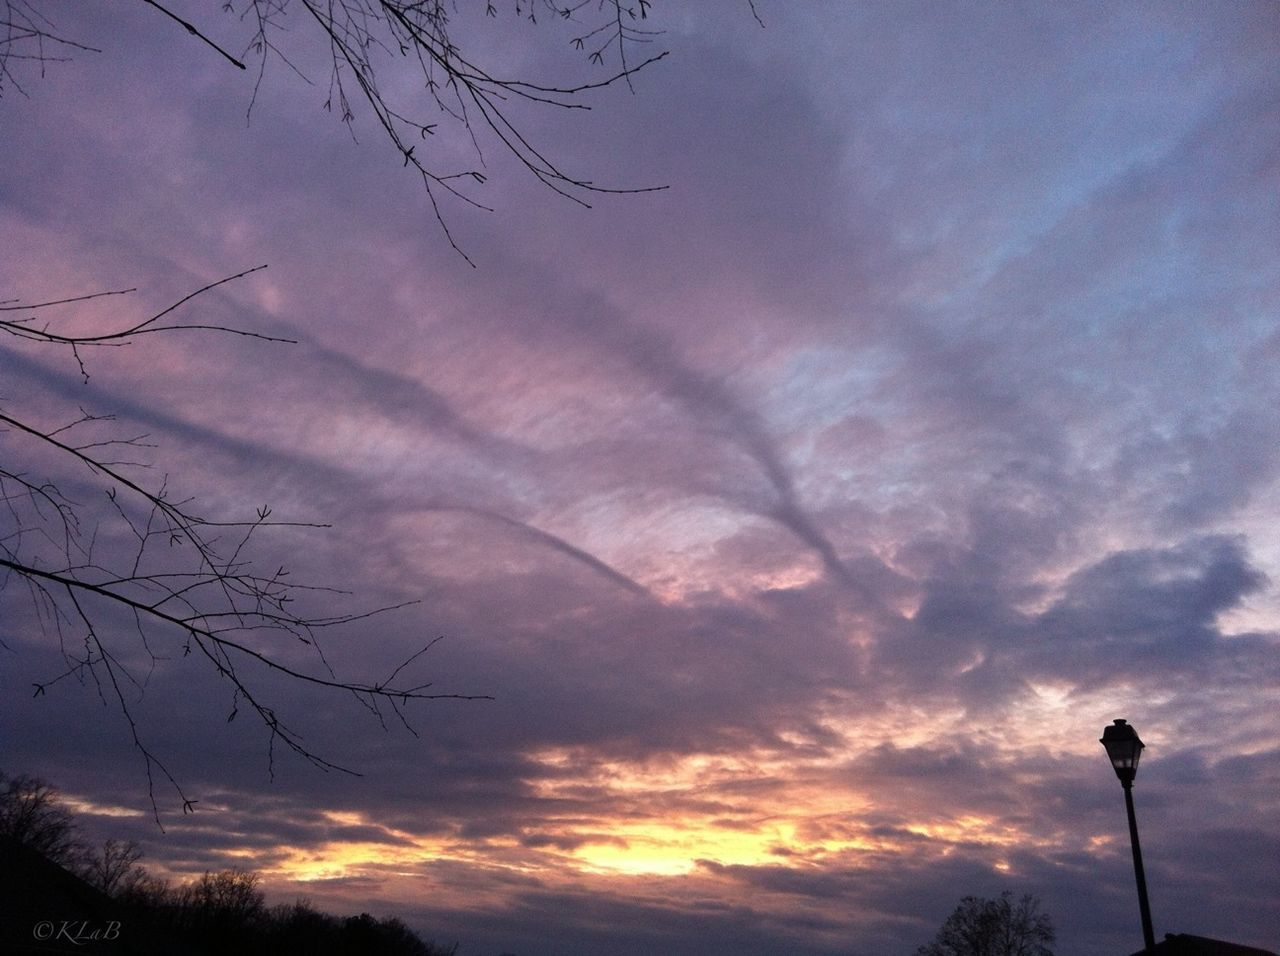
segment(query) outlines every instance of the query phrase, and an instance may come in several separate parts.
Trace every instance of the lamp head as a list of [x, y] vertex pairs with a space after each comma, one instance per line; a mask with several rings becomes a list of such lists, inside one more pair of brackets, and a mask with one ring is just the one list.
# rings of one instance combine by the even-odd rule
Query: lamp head
[[1132, 783], [1144, 745], [1133, 728], [1123, 719], [1115, 719], [1112, 724], [1106, 727], [1100, 741], [1103, 745], [1119, 779], [1127, 785]]

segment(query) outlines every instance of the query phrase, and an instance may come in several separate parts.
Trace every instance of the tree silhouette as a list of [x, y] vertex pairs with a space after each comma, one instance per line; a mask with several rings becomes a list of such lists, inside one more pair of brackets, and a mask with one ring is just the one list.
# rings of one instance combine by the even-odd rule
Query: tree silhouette
[[[100, 851], [81, 855], [74, 818], [55, 787], [36, 777], [0, 775], [0, 870], [7, 881], [0, 901], [0, 952], [69, 951], [80, 945], [93, 952], [126, 952], [140, 956], [165, 956], [177, 952], [193, 956], [277, 956], [282, 953], [322, 953], [334, 956], [453, 956], [458, 946], [427, 943], [400, 920], [362, 914], [345, 918], [317, 910], [304, 900], [268, 908], [257, 872], [237, 868], [209, 871], [174, 886], [150, 874], [139, 862], [141, 854], [136, 844], [108, 838]], [[128, 928], [118, 943], [90, 939], [32, 948], [31, 917], [51, 914], [75, 915], [69, 926], [113, 923]], [[90, 891], [74, 875], [99, 892]]]
[[105, 839], [100, 848], [93, 848], [87, 851], [79, 868], [79, 875], [97, 889], [110, 896], [126, 895], [132, 892], [146, 880], [147, 874], [139, 864], [142, 854], [137, 842]]
[[1056, 938], [1050, 917], [1040, 910], [1040, 900], [1029, 893], [1015, 901], [1009, 891], [1005, 891], [998, 900], [969, 896], [964, 897], [944, 922], [933, 942], [916, 950], [915, 956], [1053, 956], [1052, 945]]
[[27, 775], [10, 776], [0, 771], [0, 836], [37, 851], [47, 858], [64, 866], [73, 866], [78, 862], [82, 848], [72, 816], [63, 804], [56, 788], [38, 778]]
[[261, 880], [257, 874], [243, 869], [234, 868], [215, 872], [206, 872], [198, 879], [182, 887], [179, 893], [180, 905], [192, 914], [196, 924], [203, 927], [240, 927], [254, 923], [266, 915], [265, 899], [259, 887]]
[[[147, 436], [118, 433], [110, 414], [88, 410], [69, 420], [45, 420], [0, 395], [0, 597], [11, 602], [19, 592], [29, 599], [40, 625], [60, 647], [67, 668], [32, 686], [39, 697], [68, 677], [90, 682], [123, 713], [132, 742], [144, 759], [152, 808], [159, 820], [155, 789], [159, 779], [174, 787], [185, 812], [196, 806], [145, 741], [128, 702], [144, 685], [132, 660], [155, 666], [166, 646], [203, 658], [232, 691], [227, 720], [249, 711], [269, 730], [269, 753], [280, 743], [326, 770], [336, 766], [307, 747], [255, 688], [245, 669], [255, 667], [321, 687], [354, 694], [382, 722], [386, 714], [403, 722], [402, 705], [413, 699], [443, 697], [401, 677], [414, 656], [381, 681], [344, 680], [329, 670], [317, 643], [317, 631], [361, 620], [370, 612], [308, 617], [294, 601], [312, 588], [289, 581], [284, 567], [260, 572], [250, 560], [255, 541], [272, 528], [309, 525], [277, 520], [266, 506], [244, 516], [214, 518], [173, 492], [167, 479], [147, 482]], [[532, 138], [518, 115], [521, 107], [570, 111], [588, 108], [583, 98], [634, 74], [664, 52], [636, 61], [630, 51], [657, 38], [644, 27], [652, 3], [522, 0], [501, 6], [534, 23], [542, 16], [569, 24], [571, 46], [608, 72], [590, 81], [556, 84], [509, 77], [478, 62], [452, 38], [456, 3], [439, 0], [231, 0], [205, 22], [194, 24], [156, 0], [137, 1], [172, 22], [235, 69], [256, 61], [256, 78], [246, 93], [249, 110], [270, 62], [292, 68], [295, 48], [324, 47], [331, 65], [326, 106], [351, 125], [361, 104], [374, 116], [386, 139], [420, 179], [443, 233], [457, 250], [437, 200], [445, 194], [484, 209], [464, 188], [485, 181], [485, 144], [498, 144], [544, 185], [581, 204], [592, 193], [617, 191], [564, 171]], [[154, 333], [201, 330], [279, 341], [261, 333], [185, 319], [191, 300], [256, 269], [209, 283], [156, 315], [73, 333], [65, 311], [118, 292], [31, 303], [0, 301], [0, 328], [25, 348], [65, 348], [87, 382], [86, 356], [95, 348], [126, 346]], [[27, 0], [0, 0], [0, 96], [8, 89], [26, 93], [19, 80], [77, 54], [103, 52], [58, 26], [49, 7]], [[315, 648], [319, 669], [300, 670], [270, 637]], [[456, 154], [459, 137], [469, 143], [478, 164], [461, 170], [436, 166], [430, 156]], [[244, 54], [230, 53], [212, 34], [247, 30]], [[487, 1], [470, 7], [496, 17], [501, 5]], [[404, 70], [418, 75], [417, 93], [407, 94]]]
[[[45, 417], [31, 396], [0, 395], [0, 610], [10, 628], [17, 621], [40, 629], [61, 652], [64, 668], [32, 683], [33, 696], [46, 697], [66, 679], [89, 684], [122, 714], [131, 742], [143, 759], [153, 813], [158, 823], [157, 784], [171, 786], [185, 813], [197, 806], [146, 741], [133, 712], [149, 671], [171, 655], [200, 658], [229, 691], [228, 722], [247, 712], [267, 730], [270, 769], [278, 744], [325, 769], [343, 769], [310, 748], [263, 694], [263, 681], [276, 676], [353, 696], [385, 727], [388, 718], [408, 726], [402, 707], [413, 700], [468, 696], [436, 693], [406, 670], [431, 645], [427, 644], [380, 679], [353, 680], [333, 672], [319, 647], [319, 632], [389, 610], [385, 607], [334, 614], [307, 613], [300, 599], [328, 589], [291, 581], [284, 567], [260, 568], [254, 561], [257, 541], [274, 528], [321, 526], [277, 519], [266, 506], [231, 515], [209, 515], [162, 478], [153, 480], [147, 435], [120, 432], [108, 410], [87, 410], [58, 420]], [[527, 110], [575, 111], [589, 108], [591, 94], [630, 78], [666, 53], [649, 51], [661, 32], [649, 28], [652, 0], [476, 0], [465, 8], [491, 18], [504, 9], [526, 20], [552, 19], [568, 28], [568, 45], [605, 72], [594, 79], [561, 83], [509, 77], [498, 67], [482, 64], [454, 39], [456, 0], [225, 0], [219, 14], [195, 24], [156, 0], [136, 0], [236, 70], [257, 64], [245, 97], [250, 110], [269, 64], [293, 69], [296, 49], [323, 52], [331, 65], [326, 106], [351, 125], [361, 108], [372, 114], [387, 143], [421, 182], [443, 234], [460, 254], [438, 201], [446, 196], [485, 209], [469, 189], [486, 180], [486, 150], [497, 145], [544, 186], [584, 206], [595, 193], [621, 191], [565, 170], [529, 132]], [[93, 350], [130, 345], [155, 334], [198, 331], [282, 342], [260, 332], [188, 319], [195, 299], [258, 269], [213, 281], [156, 314], [86, 329], [67, 313], [124, 293], [101, 292], [49, 301], [0, 300], [0, 355], [9, 349], [64, 350], [86, 382]], [[0, 95], [70, 56], [103, 52], [51, 20], [50, 7], [30, 0], [0, 0]], [[456, 169], [435, 158], [458, 156], [457, 141], [468, 144], [476, 163]], [[247, 30], [241, 54], [214, 35]], [[311, 651], [313, 666], [300, 665], [291, 652], [300, 647]], [[25, 621], [13, 609], [25, 599]]]
[[[619, 187], [603, 185], [585, 174], [568, 171], [532, 133], [529, 112], [588, 110], [592, 94], [624, 81], [668, 54], [653, 47], [663, 32], [648, 26], [654, 0], [473, 0], [463, 6], [471, 13], [494, 19], [503, 9], [534, 25], [542, 18], [559, 24], [559, 39], [604, 73], [559, 82], [507, 76], [501, 67], [479, 61], [454, 35], [460, 5], [454, 0], [223, 0], [221, 18], [212, 4], [205, 21], [194, 24], [156, 0], [135, 0], [162, 15], [233, 68], [252, 73], [252, 86], [245, 89], [250, 113], [269, 64], [302, 73], [296, 65], [318, 49], [327, 51], [330, 66], [324, 107], [351, 128], [362, 109], [373, 115], [385, 142], [424, 187], [433, 215], [451, 246], [466, 258], [449, 228], [440, 201], [446, 197], [489, 212], [474, 190], [488, 179], [486, 149], [505, 153], [544, 186], [585, 207], [593, 194], [646, 192], [663, 186]], [[21, 91], [22, 65], [39, 69], [77, 54], [104, 52], [61, 29], [46, 6], [26, 0], [0, 0], [0, 96], [9, 87]], [[244, 52], [231, 52], [214, 34], [238, 34]], [[458, 166], [459, 145], [472, 152], [474, 164]]]
[[[245, 519], [216, 519], [199, 513], [191, 501], [173, 496], [166, 479], [146, 479], [146, 435], [119, 435], [110, 416], [83, 413], [71, 421], [51, 422], [14, 412], [6, 401], [0, 406], [0, 611], [27, 599], [37, 624], [60, 649], [65, 669], [33, 684], [33, 695], [42, 698], [67, 678], [90, 683], [122, 713], [133, 745], [143, 758], [153, 812], [159, 822], [155, 785], [167, 780], [187, 813], [196, 805], [146, 742], [135, 718], [133, 702], [144, 690], [145, 672], [172, 654], [202, 658], [230, 690], [229, 722], [245, 709], [268, 730], [269, 769], [278, 743], [320, 768], [350, 771], [318, 755], [280, 716], [258, 688], [264, 672], [356, 697], [383, 725], [389, 715], [411, 730], [402, 708], [410, 701], [441, 698], [476, 699], [476, 695], [433, 693], [430, 682], [409, 682], [406, 669], [428, 649], [429, 642], [380, 680], [355, 681], [340, 677], [328, 666], [319, 642], [319, 631], [367, 619], [390, 608], [311, 617], [298, 608], [298, 597], [331, 589], [292, 583], [284, 566], [261, 573], [252, 562], [254, 539], [274, 527], [320, 526], [276, 520], [265, 506]], [[148, 335], [189, 330], [231, 333], [280, 342], [254, 332], [182, 320], [178, 310], [213, 288], [248, 274], [244, 273], [202, 287], [156, 315], [89, 333], [63, 334], [58, 323], [36, 323], [50, 308], [79, 305], [100, 295], [27, 305], [0, 303], [0, 314], [17, 312], [18, 318], [0, 320], [0, 328], [25, 346], [68, 349], [86, 383], [90, 377], [84, 355], [95, 348], [124, 346]], [[316, 666], [305, 670], [288, 653], [298, 645], [312, 651]]]

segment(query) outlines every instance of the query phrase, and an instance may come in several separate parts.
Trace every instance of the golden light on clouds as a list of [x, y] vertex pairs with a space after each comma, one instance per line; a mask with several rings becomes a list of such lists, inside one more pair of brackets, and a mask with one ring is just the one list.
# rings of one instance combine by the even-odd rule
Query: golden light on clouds
[[339, 879], [365, 875], [374, 870], [381, 872], [398, 872], [402, 875], [412, 876], [423, 862], [447, 855], [448, 849], [445, 845], [416, 840], [407, 846], [392, 846], [380, 842], [338, 841], [328, 842], [302, 848], [292, 847], [284, 848], [284, 857], [272, 866], [260, 868], [269, 875], [299, 882]]
[[64, 794], [61, 799], [68, 809], [77, 814], [82, 814], [109, 817], [141, 817], [145, 815], [142, 810], [115, 805], [97, 803], [82, 797], [69, 796]]
[[[532, 755], [547, 774], [525, 781], [533, 800], [546, 803], [534, 826], [524, 827], [522, 836], [423, 837], [401, 830], [383, 828], [386, 840], [330, 840], [303, 847], [276, 848], [270, 876], [299, 883], [367, 876], [421, 876], [428, 865], [454, 862], [519, 871], [548, 879], [576, 874], [585, 879], [631, 876], [683, 877], [705, 865], [804, 869], [826, 860], [854, 866], [869, 855], [946, 853], [953, 846], [1006, 848], [1047, 842], [990, 814], [964, 814], [951, 819], [906, 820], [907, 806], [896, 811], [905, 817], [889, 829], [869, 822], [873, 817], [883, 822], [886, 810], [842, 770], [844, 755], [817, 757], [805, 762], [764, 751], [753, 754], [697, 754], [643, 761], [591, 760], [588, 754], [567, 748], [548, 748]], [[330, 812], [325, 821], [346, 828], [375, 827], [377, 823], [357, 811]]]
[[951, 821], [930, 823], [908, 824], [904, 827], [906, 831], [945, 843], [988, 844], [1003, 846], [1015, 845], [1026, 840], [1024, 834], [989, 817], [965, 816]]

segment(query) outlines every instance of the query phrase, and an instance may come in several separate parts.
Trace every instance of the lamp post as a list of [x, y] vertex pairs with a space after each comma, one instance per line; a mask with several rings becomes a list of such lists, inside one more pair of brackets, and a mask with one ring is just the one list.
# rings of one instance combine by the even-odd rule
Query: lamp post
[[1112, 725], [1106, 726], [1101, 741], [1124, 790], [1131, 843], [1145, 945], [1146, 949], [1153, 949], [1155, 943], [1132, 795], [1132, 786], [1140, 756], [1144, 745], [1133, 728], [1123, 719], [1115, 719]]

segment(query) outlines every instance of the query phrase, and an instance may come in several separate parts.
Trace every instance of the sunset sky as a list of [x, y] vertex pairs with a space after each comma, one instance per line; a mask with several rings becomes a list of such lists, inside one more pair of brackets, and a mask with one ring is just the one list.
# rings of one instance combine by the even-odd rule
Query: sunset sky
[[[137, 292], [43, 314], [77, 329], [146, 317], [209, 282], [267, 265], [186, 305], [184, 318], [298, 340], [295, 345], [188, 331], [86, 355], [87, 384], [69, 352], [8, 337], [0, 343], [0, 409], [55, 427], [85, 410], [115, 416], [120, 435], [148, 435], [142, 479], [229, 521], [269, 504], [278, 518], [331, 525], [262, 535], [256, 565], [351, 592], [301, 594], [319, 614], [419, 602], [322, 636], [339, 675], [377, 681], [433, 637], [445, 638], [411, 666], [435, 690], [493, 700], [418, 702], [385, 728], [353, 699], [253, 673], [256, 686], [321, 755], [364, 774], [327, 773], [276, 749], [247, 713], [228, 724], [232, 689], [168, 636], [153, 670], [135, 640], [122, 651], [146, 685], [130, 697], [141, 735], [199, 804], [194, 816], [160, 789], [161, 832], [126, 721], [89, 681], [30, 691], [61, 669], [58, 641], [37, 627], [26, 590], [11, 580], [0, 597], [0, 770], [38, 774], [62, 788], [90, 836], [137, 839], [152, 870], [176, 879], [234, 865], [260, 871], [272, 903], [304, 896], [332, 912], [394, 915], [467, 956], [661, 953], [910, 956], [964, 896], [1034, 893], [1055, 921], [1062, 955], [1115, 956], [1142, 946], [1121, 789], [1097, 740], [1113, 717], [1129, 718], [1148, 745], [1134, 786], [1155, 927], [1280, 949], [1280, 3], [1268, 0], [1190, 3], [799, 3], [743, 0], [655, 1], [650, 22], [667, 57], [578, 111], [520, 110], [525, 131], [566, 169], [605, 185], [667, 190], [596, 198], [588, 210], [553, 194], [482, 138], [488, 182], [467, 188], [491, 212], [445, 201], [441, 212], [469, 262], [449, 246], [421, 186], [357, 101], [352, 133], [329, 111], [326, 51], [294, 0], [279, 41], [306, 79], [272, 58], [246, 124], [255, 81], [141, 1], [56, 5], [59, 31], [99, 50], [17, 73], [0, 98], [0, 299], [30, 303], [134, 286]], [[608, 75], [570, 46], [573, 24], [521, 21], [504, 0], [495, 19], [461, 0], [453, 38], [498, 73], [567, 86]], [[171, 5], [239, 54], [251, 31], [218, 3]], [[471, 142], [443, 132], [423, 145], [446, 166], [476, 165]], [[387, 59], [383, 83], [411, 93], [414, 76]], [[23, 461], [16, 437], [0, 432], [5, 466]], [[275, 646], [284, 658], [318, 673], [315, 656]]]

